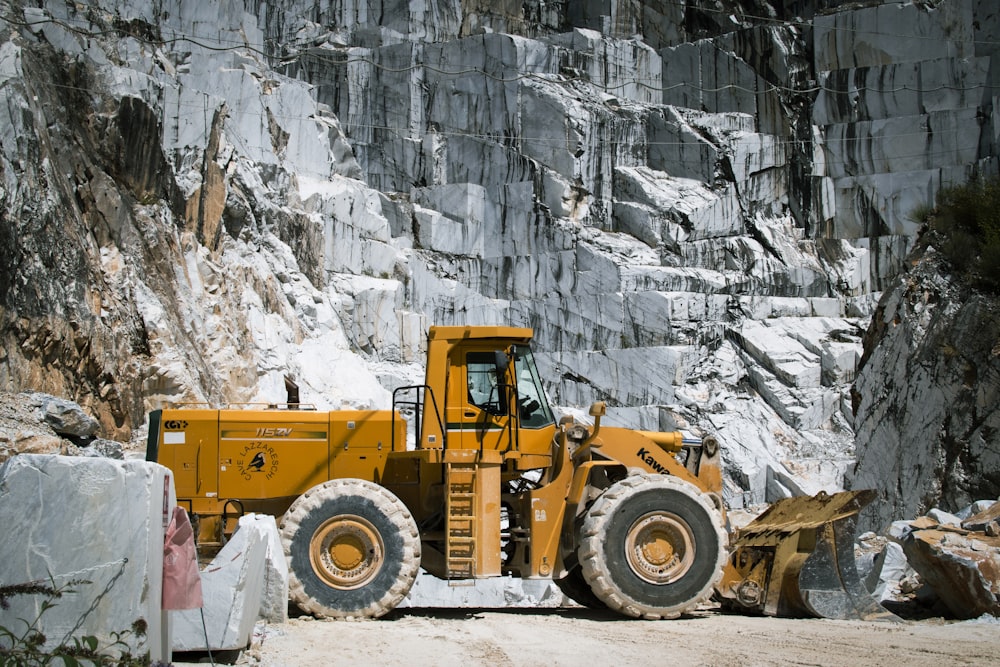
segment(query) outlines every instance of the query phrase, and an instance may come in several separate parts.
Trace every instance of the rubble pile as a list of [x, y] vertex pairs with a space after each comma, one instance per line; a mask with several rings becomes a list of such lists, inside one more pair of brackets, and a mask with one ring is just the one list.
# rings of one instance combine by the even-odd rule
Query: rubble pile
[[969, 619], [985, 615], [1000, 616], [1000, 502], [980, 500], [956, 514], [935, 509], [916, 519], [892, 522], [887, 536], [878, 536], [870, 532], [860, 536], [856, 550], [859, 570], [865, 576], [865, 583], [880, 602], [904, 615], [938, 613], [952, 618]]
[[20, 393], [0, 392], [0, 463], [17, 454], [44, 454], [91, 455], [120, 459], [124, 457], [122, 444], [96, 437], [101, 425], [75, 402], [38, 392], [26, 392]]

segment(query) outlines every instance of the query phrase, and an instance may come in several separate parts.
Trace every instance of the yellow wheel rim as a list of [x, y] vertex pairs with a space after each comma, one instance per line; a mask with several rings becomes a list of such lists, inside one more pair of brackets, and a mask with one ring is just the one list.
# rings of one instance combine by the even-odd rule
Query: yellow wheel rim
[[370, 582], [378, 573], [384, 561], [384, 545], [378, 532], [372, 524], [363, 518], [355, 515], [341, 515], [327, 520], [316, 530], [310, 542], [309, 554], [313, 571], [329, 586], [344, 590], [360, 588]]
[[640, 517], [630, 528], [626, 536], [626, 557], [631, 570], [640, 578], [650, 583], [659, 585], [672, 583], [684, 576], [692, 566], [695, 556], [695, 540], [690, 526], [679, 517], [668, 512], [651, 512]]

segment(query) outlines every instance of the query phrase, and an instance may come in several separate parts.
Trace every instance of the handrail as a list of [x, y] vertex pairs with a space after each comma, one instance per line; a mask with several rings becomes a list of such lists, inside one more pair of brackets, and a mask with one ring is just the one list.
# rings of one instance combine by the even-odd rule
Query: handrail
[[[507, 453], [511, 451], [520, 451], [519, 441], [520, 427], [520, 411], [519, 398], [516, 384], [504, 384], [498, 385], [504, 387], [505, 399], [505, 405], [507, 406], [508, 418], [505, 430], [508, 430], [508, 443], [506, 448], [503, 453]], [[517, 427], [515, 429], [515, 419]]]
[[[447, 449], [447, 431], [444, 426], [433, 389], [426, 384], [409, 385], [396, 388], [393, 392], [392, 406], [393, 410], [393, 422], [395, 422], [397, 412], [401, 412], [397, 406], [410, 406], [414, 408], [415, 441], [419, 450], [423, 434], [423, 416], [424, 402], [421, 392], [425, 392], [429, 397], [440, 429], [443, 449]], [[412, 400], [403, 400], [398, 397], [399, 393], [417, 390], [416, 398]], [[392, 450], [395, 451], [395, 441], [396, 429], [392, 427]]]

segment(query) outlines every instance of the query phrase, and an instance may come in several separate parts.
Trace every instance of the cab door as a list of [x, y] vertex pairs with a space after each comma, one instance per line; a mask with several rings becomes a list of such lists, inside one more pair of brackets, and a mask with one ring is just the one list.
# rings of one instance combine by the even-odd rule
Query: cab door
[[448, 395], [448, 446], [468, 449], [506, 451], [513, 448], [511, 421], [511, 390], [505, 369], [501, 369], [499, 378], [494, 350], [475, 349], [465, 346], [458, 346], [451, 353], [457, 357], [452, 359]]

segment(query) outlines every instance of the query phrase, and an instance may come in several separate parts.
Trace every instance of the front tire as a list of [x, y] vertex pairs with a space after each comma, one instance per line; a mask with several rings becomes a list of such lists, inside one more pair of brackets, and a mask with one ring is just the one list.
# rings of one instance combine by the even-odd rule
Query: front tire
[[393, 609], [407, 595], [416, 577], [420, 562], [420, 544], [418, 528], [408, 509], [395, 495], [379, 485], [359, 479], [337, 479], [317, 485], [298, 498], [284, 515], [281, 525], [282, 542], [289, 567], [289, 596], [302, 610], [322, 618], [376, 618]]
[[648, 619], [675, 618], [693, 609], [711, 595], [714, 585], [721, 577], [726, 554], [726, 539], [721, 527], [721, 517], [703, 493], [691, 484], [673, 477], [661, 475], [635, 474], [610, 486], [586, 512], [581, 529], [581, 544], [578, 552], [584, 578], [596, 597], [612, 609], [629, 616]]

